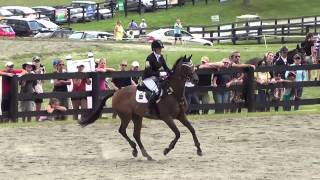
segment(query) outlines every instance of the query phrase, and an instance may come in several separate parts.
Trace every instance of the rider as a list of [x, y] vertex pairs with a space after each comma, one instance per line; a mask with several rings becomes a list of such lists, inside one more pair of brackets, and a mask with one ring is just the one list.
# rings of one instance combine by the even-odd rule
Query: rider
[[158, 88], [158, 83], [160, 76], [163, 77], [168, 75], [171, 71], [168, 67], [164, 58], [161, 52], [164, 47], [162, 42], [159, 40], [154, 40], [151, 45], [151, 48], [153, 52], [148, 56], [146, 60], [145, 69], [143, 75], [143, 82], [145, 85], [152, 93], [150, 97], [149, 104], [149, 111], [156, 103], [156, 98], [160, 93], [159, 86]]

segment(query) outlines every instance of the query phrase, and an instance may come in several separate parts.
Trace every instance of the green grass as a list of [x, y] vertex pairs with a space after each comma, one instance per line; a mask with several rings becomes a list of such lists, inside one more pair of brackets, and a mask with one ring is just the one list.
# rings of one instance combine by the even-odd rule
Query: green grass
[[[251, 5], [246, 7], [242, 4], [243, 0], [231, 0], [227, 3], [219, 4], [217, 0], [208, 0], [208, 4], [206, 5], [204, 0], [197, 1], [195, 6], [189, 3], [181, 8], [179, 7], [175, 7], [168, 10], [159, 10], [153, 13], [147, 13], [140, 15], [134, 12], [129, 12], [129, 16], [125, 17], [123, 12], [119, 12], [114, 19], [105, 20], [97, 22], [98, 21], [82, 24], [74, 24], [70, 26], [77, 30], [93, 30], [112, 31], [116, 21], [120, 19], [126, 28], [132, 18], [139, 22], [144, 17], [147, 21], [149, 27], [172, 26], [176, 18], [181, 18], [183, 25], [211, 25], [212, 23], [210, 17], [217, 14], [220, 16], [220, 23], [230, 22], [234, 22], [237, 16], [244, 14], [257, 14], [262, 18], [276, 18], [302, 16], [315, 15], [320, 14], [318, 8], [320, 5], [320, 0], [307, 0], [309, 1], [301, 0], [251, 0]], [[0, 6], [7, 5], [23, 5], [27, 6], [44, 5], [66, 5], [70, 4], [71, 0], [44, 0], [40, 1], [36, 0], [16, 0], [10, 1], [4, 0], [0, 0]], [[99, 2], [101, 1], [95, 0]]]

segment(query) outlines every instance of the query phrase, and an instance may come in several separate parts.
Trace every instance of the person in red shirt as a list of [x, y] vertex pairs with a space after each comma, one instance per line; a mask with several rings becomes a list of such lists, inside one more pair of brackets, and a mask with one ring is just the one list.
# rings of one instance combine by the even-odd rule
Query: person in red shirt
[[14, 69], [14, 63], [10, 62], [7, 62], [4, 70], [0, 70], [0, 74], [2, 77], [2, 98], [1, 107], [2, 113], [4, 112], [8, 112], [10, 107], [11, 97], [10, 93], [11, 91], [10, 81], [11, 79], [14, 75], [21, 76], [27, 73], [26, 72], [24, 69]]
[[[91, 83], [90, 79], [72, 79], [73, 85], [72, 92], [85, 92], [86, 90], [86, 85], [90, 85]], [[81, 109], [87, 109], [87, 98], [85, 97], [81, 97], [83, 98], [71, 98], [73, 107], [73, 109], [79, 109], [81, 106]], [[78, 72], [83, 72], [84, 68], [84, 66], [85, 65], [81, 64], [77, 66]], [[74, 119], [77, 120], [78, 120], [78, 115], [74, 115]]]

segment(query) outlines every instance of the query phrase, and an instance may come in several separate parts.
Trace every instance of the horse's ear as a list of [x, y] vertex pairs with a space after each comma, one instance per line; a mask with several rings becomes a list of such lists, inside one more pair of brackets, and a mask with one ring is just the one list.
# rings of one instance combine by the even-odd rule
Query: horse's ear
[[185, 62], [186, 62], [186, 56], [185, 54], [182, 61]]
[[297, 43], [296, 49], [300, 49], [299, 43], [298, 45]]
[[190, 62], [192, 57], [192, 53], [187, 59], [188, 62]]

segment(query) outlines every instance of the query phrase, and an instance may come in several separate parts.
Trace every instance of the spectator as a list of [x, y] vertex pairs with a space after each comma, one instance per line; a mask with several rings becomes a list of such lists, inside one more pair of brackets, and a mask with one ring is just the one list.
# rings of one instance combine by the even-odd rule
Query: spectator
[[[53, 91], [56, 92], [67, 92], [68, 90], [67, 85], [69, 85], [71, 84], [71, 80], [69, 79], [55, 79], [53, 85], [54, 83], [54, 87]], [[65, 65], [63, 60], [59, 60], [57, 65], [56, 66], [56, 72], [54, 73], [61, 73], [65, 72]], [[68, 100], [68, 98], [60, 98], [58, 99], [61, 105], [68, 109], [69, 105]], [[64, 116], [60, 116], [61, 120], [66, 120], [66, 116], [62, 115]]]
[[[73, 89], [72, 87], [72, 92], [85, 92], [86, 90], [86, 85], [90, 85], [91, 84], [91, 80], [88, 78], [84, 79], [72, 79]], [[87, 97], [82, 97], [80, 98], [71, 98], [73, 107], [73, 109], [77, 110], [81, 108], [82, 109], [87, 109]], [[85, 65], [81, 64], [77, 66], [78, 72], [84, 72], [84, 66]], [[74, 120], [78, 120], [78, 114], [77, 114], [73, 116]]]
[[142, 19], [142, 21], [139, 26], [140, 30], [140, 35], [145, 35], [146, 33], [146, 28], [148, 27], [146, 22], [145, 19]]
[[[296, 70], [295, 73], [296, 76], [295, 80], [296, 82], [307, 81], [307, 74], [306, 70]], [[295, 90], [295, 101], [299, 102], [301, 99], [303, 91], [303, 87], [296, 87]], [[294, 60], [294, 64], [291, 65], [293, 66], [301, 66], [301, 61], [302, 59], [300, 55], [299, 54], [295, 54], [293, 58]], [[294, 110], [298, 110], [300, 106], [296, 105], [294, 106]], [[287, 79], [289, 79], [288, 77], [288, 73], [289, 73], [287, 70], [286, 75]]]
[[[188, 88], [191, 88], [195, 86], [192, 82], [188, 81], [185, 84], [186, 89], [185, 94], [186, 100], [188, 105], [199, 105], [200, 103], [198, 97], [196, 93], [196, 91], [194, 91], [188, 92]], [[199, 111], [195, 110], [191, 110], [189, 106], [188, 107], [188, 108], [186, 112], [188, 114], [199, 114]]]
[[[2, 113], [7, 112], [8, 112], [10, 107], [11, 101], [11, 88], [10, 83], [11, 77], [13, 77], [15, 75], [21, 76], [27, 73], [26, 72], [24, 69], [14, 69], [14, 63], [10, 62], [8, 62], [5, 64], [5, 68], [4, 70], [0, 70], [0, 74], [2, 77], [2, 98], [1, 107]], [[7, 119], [4, 120], [7, 121]]]
[[311, 62], [311, 48], [314, 44], [314, 38], [313, 33], [308, 33], [306, 36], [304, 41], [302, 42], [301, 43], [301, 48], [304, 48], [306, 53], [306, 55], [305, 59], [307, 62]]
[[[255, 72], [255, 79], [257, 83], [258, 84], [262, 85], [266, 85], [270, 83], [271, 79], [271, 77], [269, 72]], [[260, 90], [259, 88], [255, 94], [256, 103], [259, 105], [264, 104], [267, 102], [268, 93], [268, 89], [264, 89], [260, 88]], [[267, 66], [266, 61], [260, 61], [262, 62], [258, 63], [258, 67], [260, 67]], [[259, 108], [258, 106], [257, 110], [263, 112], [267, 109], [264, 108]]]
[[178, 39], [179, 40], [181, 45], [182, 43], [182, 33], [181, 35], [182, 25], [180, 19], [177, 19], [175, 24], [174, 25], [174, 35], [175, 39], [174, 44], [175, 46]]
[[[315, 79], [315, 81], [320, 80], [320, 70], [318, 69], [314, 69], [316, 70], [312, 70], [308, 71], [308, 78], [310, 81], [314, 81]], [[311, 58], [312, 64], [319, 64], [320, 62], [318, 54], [318, 51], [316, 47], [314, 46], [312, 46], [311, 50], [312, 54], [311, 52]]]
[[[280, 87], [278, 87], [273, 89], [272, 88], [271, 95], [272, 93], [271, 100], [274, 104], [275, 104], [279, 103], [284, 92], [284, 88]], [[271, 79], [270, 83], [274, 84], [278, 84], [284, 82], [285, 80], [281, 78], [281, 73], [277, 72], [274, 74], [274, 78]], [[276, 112], [277, 110], [278, 112], [279, 107], [280, 106], [276, 105], [274, 107]]]
[[[288, 48], [285, 46], [283, 46], [280, 50], [280, 52], [279, 57], [275, 60], [274, 64], [277, 66], [281, 66], [288, 65], [287, 58], [288, 52]], [[285, 71], [279, 71], [280, 74], [281, 72], [281, 78], [284, 79], [285, 79]]]
[[[199, 80], [197, 86], [211, 86], [211, 82], [212, 74], [198, 74]], [[209, 104], [210, 99], [209, 97], [209, 93], [206, 91], [199, 91], [198, 94], [199, 102], [200, 100], [201, 104]], [[199, 69], [204, 69], [205, 67], [209, 67], [209, 58], [205, 56], [204, 55], [201, 59], [201, 65], [199, 65]], [[208, 110], [206, 109], [204, 110], [202, 110], [202, 114], [208, 114]]]
[[[138, 61], [133, 61], [131, 65], [131, 71], [140, 71], [140, 66]], [[137, 86], [139, 83], [139, 81], [140, 77], [134, 76], [136, 77], [132, 77], [132, 79]]]
[[114, 36], [116, 41], [119, 41], [123, 39], [124, 31], [124, 29], [120, 20], [118, 20], [114, 28]]
[[[111, 72], [116, 70], [112, 68], [108, 68], [106, 64], [106, 62], [107, 62], [105, 58], [101, 58], [100, 60], [99, 58], [98, 64], [96, 70], [96, 72]], [[108, 86], [106, 82], [106, 78], [105, 77], [101, 77], [99, 81], [99, 87], [100, 91], [104, 91], [108, 89]]]
[[[51, 98], [47, 107], [47, 112], [50, 114], [55, 113], [53, 112], [57, 113], [55, 117], [53, 118], [59, 120], [64, 118], [65, 116], [60, 113], [66, 112], [67, 108], [61, 105], [60, 106], [60, 101], [58, 99], [54, 98], [52, 98], [52, 100]], [[42, 121], [46, 119], [47, 118], [43, 118], [43, 119], [40, 120]]]
[[[40, 59], [41, 61], [40, 57], [36, 56], [34, 56], [32, 62], [35, 67], [34, 73], [37, 74], [45, 74], [46, 72], [45, 67], [41, 64]], [[43, 80], [38, 80], [35, 82], [37, 82], [34, 88], [35, 89], [35, 93], [36, 95], [42, 93], [43, 93]], [[39, 111], [40, 111], [43, 100], [42, 98], [37, 98], [36, 100], [35, 98], [36, 109], [34, 110]], [[39, 120], [40, 117], [38, 116], [37, 115], [36, 120]]]
[[[118, 77], [116, 78], [112, 78], [112, 83], [113, 89], [118, 90], [124, 87], [131, 85], [136, 85], [134, 81], [130, 78], [132, 77]], [[122, 61], [122, 63], [120, 65], [120, 71], [126, 71], [127, 67], [127, 61]]]
[[138, 29], [138, 26], [136, 22], [132, 19], [128, 26], [129, 31], [130, 30], [133, 30]]
[[[283, 110], [286, 111], [291, 111], [291, 105], [288, 105], [287, 102], [294, 99], [295, 95], [295, 89], [290, 87], [291, 88], [285, 88], [284, 94], [283, 96], [283, 100], [285, 103], [284, 107], [283, 105]], [[289, 71], [291, 72], [288, 72], [287, 78], [288, 82], [294, 82], [296, 78], [296, 75], [294, 71]]]
[[[213, 87], [217, 87], [222, 86], [229, 87], [229, 85], [228, 85], [231, 81], [231, 75], [229, 74], [215, 74], [212, 81]], [[224, 103], [222, 104], [230, 103], [230, 99], [229, 98], [230, 92], [228, 91], [218, 91], [213, 94], [214, 100], [215, 98], [215, 103]], [[229, 68], [231, 65], [231, 61], [227, 58], [226, 58], [222, 60], [223, 66], [223, 68]], [[224, 111], [220, 106], [216, 108], [215, 113], [224, 113]]]
[[[232, 79], [229, 83], [228, 85], [242, 85], [243, 83], [244, 77], [244, 73], [237, 72], [232, 75]], [[239, 51], [234, 51], [230, 56], [231, 66], [234, 67], [239, 66], [237, 67], [242, 67], [240, 64], [240, 60], [241, 56]], [[243, 102], [242, 98], [241, 100], [242, 92], [243, 91], [235, 90], [230, 92], [230, 101], [234, 103], [236, 103]], [[237, 109], [231, 108], [231, 112], [235, 112], [236, 110]], [[238, 112], [241, 112], [241, 108], [238, 108]]]
[[[26, 93], [33, 94], [35, 91], [35, 87], [37, 83], [37, 81], [35, 80], [22, 80], [24, 81], [20, 81], [21, 88], [20, 91], [22, 93]], [[20, 108], [22, 112], [25, 112], [34, 111], [34, 109], [35, 105], [33, 100], [26, 100], [20, 102]], [[26, 72], [26, 74], [34, 74], [35, 67], [36, 66], [31, 63], [33, 62], [27, 62], [22, 65], [22, 67]], [[27, 117], [27, 121], [30, 122], [31, 120], [31, 116]], [[23, 117], [22, 119], [24, 123], [25, 121], [26, 117]]]
[[[132, 77], [119, 77], [115, 78], [112, 78], [112, 79], [111, 83], [113, 87], [116, 91], [127, 86], [132, 85], [136, 85], [132, 79], [130, 78]], [[127, 65], [127, 61], [122, 61], [122, 63], [120, 65], [120, 71], [126, 71]], [[116, 113], [113, 113], [113, 118], [116, 118]]]

